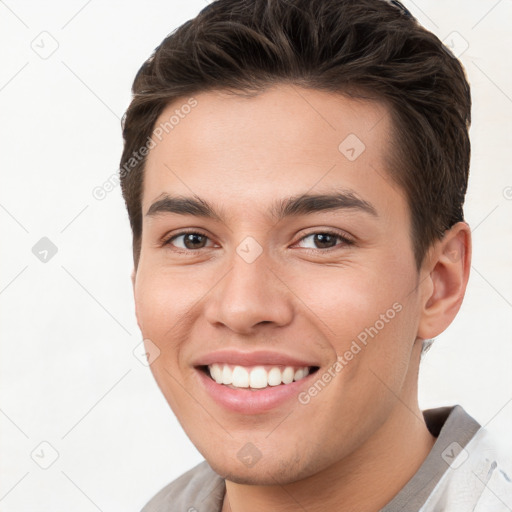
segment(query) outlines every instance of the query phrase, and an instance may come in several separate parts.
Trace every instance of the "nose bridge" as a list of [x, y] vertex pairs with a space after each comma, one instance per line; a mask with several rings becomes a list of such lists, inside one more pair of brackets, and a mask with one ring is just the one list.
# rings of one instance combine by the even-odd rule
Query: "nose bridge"
[[290, 322], [293, 312], [289, 294], [286, 287], [277, 277], [268, 253], [258, 242], [248, 237], [239, 244], [231, 256], [229, 263], [229, 271], [214, 289], [207, 306], [206, 314], [209, 322], [215, 325], [220, 323], [235, 331], [249, 333], [259, 323], [273, 323], [281, 326]]

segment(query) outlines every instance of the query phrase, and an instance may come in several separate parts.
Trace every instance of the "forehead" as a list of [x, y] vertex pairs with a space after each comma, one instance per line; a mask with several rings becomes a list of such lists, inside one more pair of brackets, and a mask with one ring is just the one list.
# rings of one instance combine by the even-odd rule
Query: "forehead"
[[163, 111], [156, 123], [153, 138], [155, 144], [147, 158], [144, 181], [143, 214], [162, 193], [200, 196], [212, 203], [243, 209], [248, 203], [263, 211], [267, 202], [286, 195], [302, 194], [308, 191], [317, 192], [343, 187], [360, 195], [374, 195], [383, 207], [395, 204], [401, 193], [388, 174], [391, 131], [391, 120], [388, 108], [380, 102], [354, 99], [342, 95], [281, 84], [253, 97], [243, 97], [220, 91], [205, 92], [174, 102]]

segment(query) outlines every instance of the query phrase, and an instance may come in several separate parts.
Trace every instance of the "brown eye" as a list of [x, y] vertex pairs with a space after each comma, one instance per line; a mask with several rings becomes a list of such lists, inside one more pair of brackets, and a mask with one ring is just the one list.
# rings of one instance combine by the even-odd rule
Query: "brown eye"
[[[308, 239], [311, 239], [313, 243], [313, 247], [304, 247], [307, 249], [328, 249], [350, 245], [352, 244], [351, 240], [350, 240], [343, 236], [338, 233], [332, 232], [318, 232], [307, 235], [300, 240], [301, 243]], [[341, 244], [336, 242], [341, 241]]]
[[314, 234], [314, 242], [317, 246], [319, 248], [326, 248], [333, 247], [336, 245], [337, 239], [338, 237], [333, 236], [333, 235], [325, 233], [320, 233], [318, 234]]
[[188, 250], [201, 249], [206, 247], [206, 243], [208, 239], [207, 236], [197, 232], [185, 232], [174, 236], [166, 242], [166, 245], [170, 245], [183, 250]]

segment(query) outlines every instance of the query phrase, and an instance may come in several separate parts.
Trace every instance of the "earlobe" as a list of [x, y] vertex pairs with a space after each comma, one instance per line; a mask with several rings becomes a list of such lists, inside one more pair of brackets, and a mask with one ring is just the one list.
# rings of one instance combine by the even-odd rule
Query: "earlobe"
[[426, 292], [417, 336], [424, 339], [434, 338], [444, 331], [451, 323], [459, 310], [463, 300], [469, 276], [471, 261], [471, 233], [468, 225], [464, 222], [459, 222], [448, 230], [440, 241], [436, 242], [431, 254], [429, 264], [432, 269], [424, 284]]

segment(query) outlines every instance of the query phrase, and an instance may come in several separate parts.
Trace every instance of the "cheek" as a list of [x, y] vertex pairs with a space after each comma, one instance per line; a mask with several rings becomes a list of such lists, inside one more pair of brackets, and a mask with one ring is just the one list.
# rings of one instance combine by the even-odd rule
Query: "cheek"
[[328, 339], [336, 339], [345, 340], [354, 338], [377, 323], [377, 330], [383, 330], [383, 321], [387, 329], [397, 316], [397, 310], [402, 308], [413, 283], [411, 277], [381, 265], [362, 268], [319, 268], [308, 273], [307, 279], [293, 278], [295, 282], [290, 285], [307, 307], [303, 311], [309, 311], [312, 321], [320, 327]]
[[144, 335], [156, 335], [170, 329], [179, 319], [183, 317], [193, 300], [191, 288], [179, 276], [170, 274], [157, 265], [140, 265], [138, 273], [134, 292], [137, 315]]
[[151, 369], [155, 376], [159, 375], [158, 380], [166, 377], [162, 368], [174, 367], [178, 359], [182, 343], [186, 340], [189, 329], [187, 312], [191, 310], [191, 305], [197, 300], [196, 293], [191, 292], [191, 287], [154, 267], [149, 271], [143, 267], [139, 267], [134, 294], [138, 322], [143, 338], [148, 339], [158, 348], [159, 356], [151, 365]]
[[[151, 266], [150, 271], [140, 264], [134, 292], [138, 319], [140, 327], [148, 352], [152, 351], [159, 355], [150, 363], [150, 369], [158, 386], [172, 409], [179, 418], [187, 414], [190, 407], [190, 397], [186, 391], [181, 373], [177, 371], [181, 348], [186, 341], [190, 327], [187, 323], [187, 312], [192, 305], [188, 297], [191, 289], [155, 266]], [[198, 300], [192, 297], [191, 301]]]
[[406, 373], [417, 328], [417, 295], [414, 291], [416, 280], [415, 268], [409, 262], [393, 260], [390, 256], [363, 268], [354, 266], [336, 269], [330, 268], [308, 273], [308, 279], [302, 281], [296, 278], [295, 289], [307, 305], [311, 320], [323, 333], [332, 350], [333, 360], [337, 357], [340, 364], [333, 389], [343, 394], [356, 388], [358, 395], [370, 396], [384, 390], [377, 376], [386, 376], [386, 381], [392, 389], [398, 390]]

